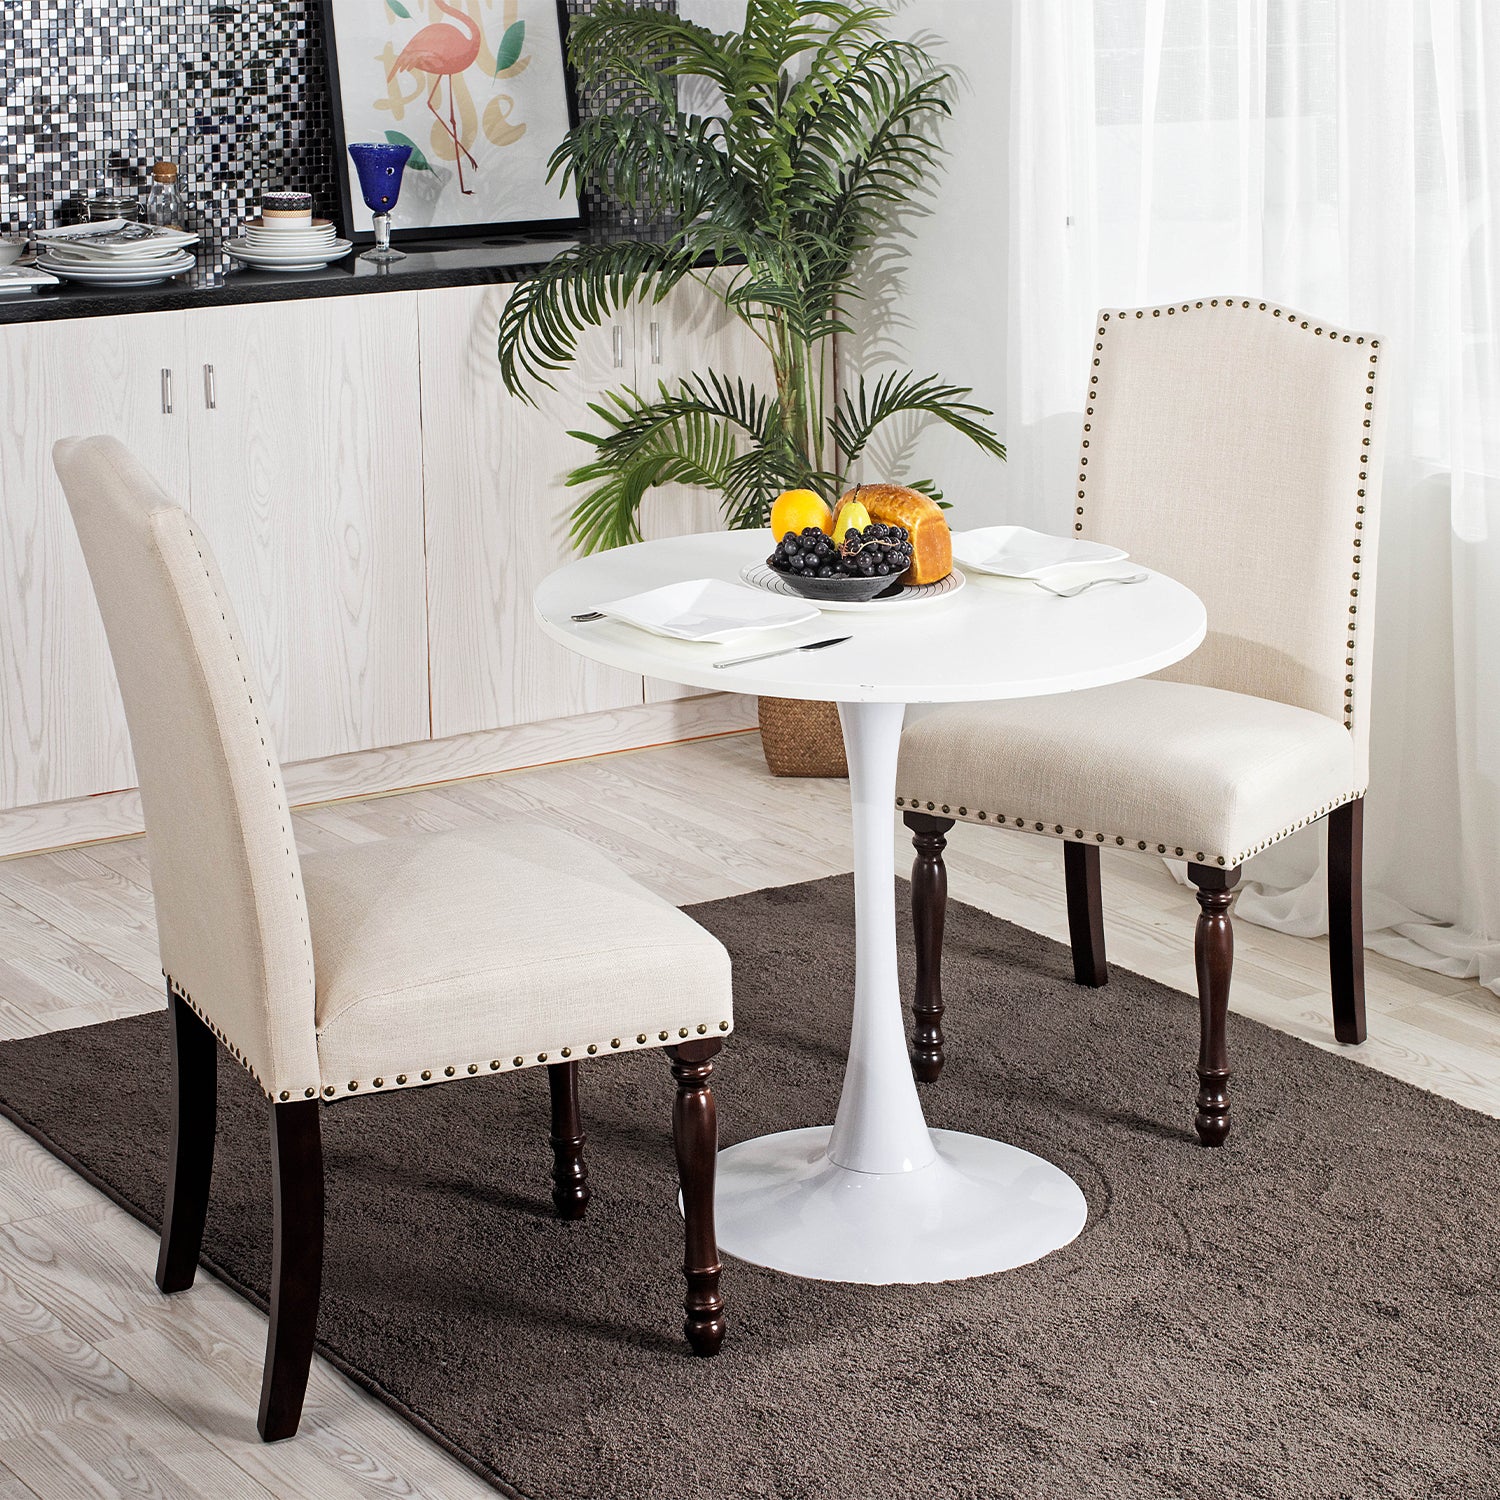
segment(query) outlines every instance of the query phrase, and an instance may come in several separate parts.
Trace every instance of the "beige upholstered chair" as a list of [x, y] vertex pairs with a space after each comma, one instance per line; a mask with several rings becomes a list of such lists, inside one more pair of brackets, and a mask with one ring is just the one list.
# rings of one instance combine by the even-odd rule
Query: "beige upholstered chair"
[[1059, 697], [943, 709], [912, 724], [903, 734], [897, 799], [917, 846], [913, 885], [918, 967], [914, 1064], [920, 1078], [935, 1079], [943, 1063], [940, 963], [945, 892], [944, 837], [956, 819], [1062, 838], [1075, 978], [1082, 984], [1106, 983], [1098, 851], [1121, 847], [1185, 859], [1201, 905], [1196, 942], [1201, 1028], [1196, 1129], [1204, 1145], [1222, 1144], [1230, 1127], [1225, 1022], [1233, 948], [1229, 910], [1244, 861], [1302, 826], [1328, 818], [1331, 974], [1336, 1038], [1351, 1044], [1365, 1039], [1360, 862], [1363, 796], [1368, 780], [1370, 629], [1380, 478], [1380, 342], [1255, 299], [1215, 298], [1166, 306], [1101, 312], [1096, 327], [1073, 508], [1074, 532], [1127, 548], [1133, 559], [1187, 583], [1207, 605], [1208, 638], [1193, 656], [1153, 678]]
[[695, 1353], [715, 1354], [725, 1331], [712, 1212], [716, 1135], [711, 1063], [732, 1023], [729, 955], [682, 912], [635, 885], [583, 843], [535, 825], [386, 840], [299, 860], [277, 757], [233, 613], [202, 532], [116, 440], [90, 437], [60, 441], [53, 452], [97, 593], [122, 691], [141, 787], [173, 1041], [175, 1120], [157, 1282], [165, 1293], [190, 1286], [199, 1256], [213, 1153], [217, 1039], [271, 1101], [275, 1225], [270, 1328], [258, 1426], [268, 1441], [297, 1429], [312, 1354], [321, 1276], [324, 1204], [319, 1109], [361, 1092], [402, 1091], [545, 1064], [551, 1085], [554, 1203], [562, 1217], [579, 1218], [589, 1200], [575, 1076], [580, 1059], [663, 1045], [677, 1082], [674, 1134], [686, 1216], [686, 1335]]

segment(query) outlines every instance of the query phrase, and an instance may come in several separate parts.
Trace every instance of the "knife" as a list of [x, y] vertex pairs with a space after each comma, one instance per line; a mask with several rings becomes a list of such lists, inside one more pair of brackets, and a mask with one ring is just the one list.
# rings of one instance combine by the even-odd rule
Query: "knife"
[[795, 652], [816, 650], [842, 643], [853, 637], [845, 636], [824, 639], [800, 645], [783, 647], [773, 650], [716, 662], [712, 664], [715, 668], [729, 668]]

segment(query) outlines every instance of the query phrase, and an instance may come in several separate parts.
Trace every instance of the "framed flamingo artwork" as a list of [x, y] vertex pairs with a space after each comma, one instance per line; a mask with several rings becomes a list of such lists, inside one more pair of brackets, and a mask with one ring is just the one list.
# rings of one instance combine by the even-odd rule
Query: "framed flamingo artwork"
[[577, 117], [576, 97], [565, 54], [567, 18], [564, 0], [323, 0], [342, 219], [351, 239], [361, 243], [373, 240], [372, 217], [357, 191], [351, 191], [349, 142], [385, 142], [413, 147], [392, 219], [395, 242], [474, 235], [572, 229], [583, 223], [580, 199], [547, 179], [549, 157]]

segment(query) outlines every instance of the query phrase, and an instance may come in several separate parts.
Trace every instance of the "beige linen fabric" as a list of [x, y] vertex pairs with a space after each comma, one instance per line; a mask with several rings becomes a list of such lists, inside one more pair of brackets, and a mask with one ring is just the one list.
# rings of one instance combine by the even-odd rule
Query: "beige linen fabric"
[[92, 438], [59, 441], [53, 455], [89, 566], [118, 675], [140, 779], [162, 959], [170, 979], [273, 1098], [331, 1097], [360, 1087], [412, 1085], [510, 1067], [725, 1033], [732, 1025], [729, 957], [720, 943], [680, 911], [641, 888], [580, 841], [533, 825], [382, 841], [309, 858], [304, 883], [279, 766], [232, 610], [209, 548], [195, 525], [117, 440]]
[[117, 440], [100, 437], [60, 441], [54, 459], [90, 571], [120, 685], [140, 783], [163, 967], [268, 1092], [287, 1091], [300, 1098], [321, 1084], [315, 1039], [313, 954], [296, 851], [280, 770], [234, 615], [210, 551], [193, 522]]
[[1297, 705], [1350, 724], [1355, 742], [1355, 783], [1360, 790], [1368, 783], [1368, 690], [1381, 450], [1378, 432], [1381, 342], [1257, 300], [1219, 298], [1168, 307], [1104, 311], [1097, 324], [1074, 511], [1078, 534], [1121, 546], [1137, 561], [1182, 581], [1203, 599], [1208, 614], [1208, 637], [1195, 653], [1160, 675]]
[[1140, 680], [1048, 699], [956, 706], [932, 712], [904, 731], [897, 785], [903, 806], [945, 816], [1185, 857], [1198, 862], [1237, 865], [1258, 849], [1353, 795], [1353, 744], [1342, 725], [1308, 710], [1193, 684]]
[[381, 1081], [384, 1087], [442, 1081], [445, 1076], [561, 1060], [680, 1041], [683, 1035], [722, 1034], [732, 1026], [730, 962], [723, 945], [675, 907], [640, 887], [580, 840], [535, 825], [519, 823], [472, 831], [394, 838], [306, 856], [304, 870], [318, 976], [318, 1043], [326, 1096]]
[[1381, 342], [1256, 299], [1212, 298], [1151, 308], [1102, 311], [1097, 322], [1073, 504], [1074, 534], [1121, 546], [1137, 561], [1186, 583], [1205, 601], [1209, 633], [1195, 653], [1147, 682], [1056, 697], [942, 711], [916, 722], [902, 737], [900, 804], [984, 821], [1234, 864], [1366, 789], [1371, 615], [1381, 476]]

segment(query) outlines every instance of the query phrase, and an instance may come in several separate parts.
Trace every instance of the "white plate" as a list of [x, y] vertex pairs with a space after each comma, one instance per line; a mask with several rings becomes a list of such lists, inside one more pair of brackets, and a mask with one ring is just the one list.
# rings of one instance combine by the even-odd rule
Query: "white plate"
[[952, 539], [954, 558], [973, 571], [1006, 577], [1035, 578], [1054, 568], [1085, 563], [1115, 562], [1129, 557], [1123, 549], [1096, 542], [1038, 532], [1022, 526], [1002, 525], [953, 534]]
[[35, 237], [42, 253], [50, 253], [53, 249], [105, 258], [131, 260], [144, 255], [176, 250], [197, 242], [199, 235], [189, 232], [135, 225], [126, 226], [122, 220], [88, 226], [72, 226], [59, 230], [37, 231]]
[[93, 247], [63, 243], [54, 243], [46, 246], [41, 252], [48, 260], [104, 268], [115, 268], [151, 265], [180, 256], [184, 250], [176, 244], [143, 244], [128, 254], [121, 254], [114, 251], [105, 252]]
[[335, 239], [331, 244], [303, 249], [297, 248], [272, 252], [249, 246], [240, 240], [229, 240], [225, 247], [230, 255], [248, 265], [263, 269], [300, 269], [324, 265], [331, 260], [341, 258], [353, 248], [352, 242]]
[[756, 633], [783, 628], [817, 619], [818, 608], [805, 599], [789, 603], [721, 580], [704, 578], [674, 584], [597, 606], [601, 614], [661, 636], [692, 642], [728, 643]]
[[[945, 578], [929, 584], [903, 586], [898, 593], [865, 601], [816, 601], [818, 611], [842, 611], [859, 612], [906, 607], [951, 596], [964, 587], [967, 579], [961, 570], [954, 568]], [[800, 599], [794, 587], [781, 575], [764, 562], [756, 562], [743, 568], [740, 575], [746, 583], [770, 593]]]
[[192, 268], [196, 257], [186, 253], [176, 259], [164, 262], [154, 261], [147, 265], [105, 266], [68, 264], [41, 259], [38, 263], [39, 268], [64, 279], [90, 285], [127, 287], [154, 284]]

